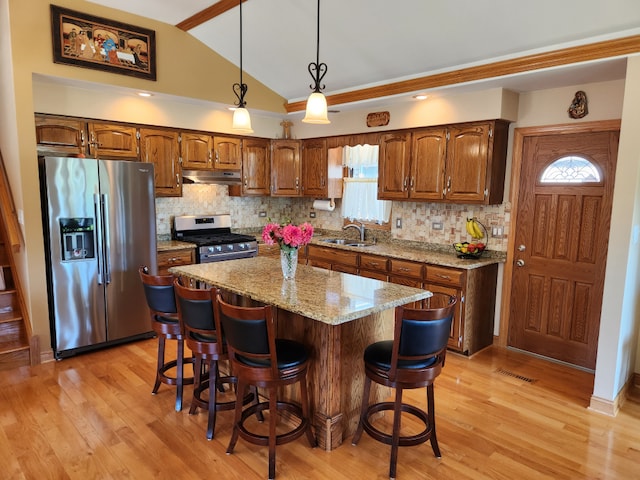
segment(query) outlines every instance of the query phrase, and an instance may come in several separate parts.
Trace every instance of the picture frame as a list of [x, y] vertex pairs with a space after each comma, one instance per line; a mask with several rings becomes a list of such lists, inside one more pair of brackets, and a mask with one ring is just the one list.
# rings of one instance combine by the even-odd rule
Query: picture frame
[[70, 65], [126, 75], [156, 81], [156, 56], [155, 31], [71, 10], [51, 4], [53, 52], [53, 63]]

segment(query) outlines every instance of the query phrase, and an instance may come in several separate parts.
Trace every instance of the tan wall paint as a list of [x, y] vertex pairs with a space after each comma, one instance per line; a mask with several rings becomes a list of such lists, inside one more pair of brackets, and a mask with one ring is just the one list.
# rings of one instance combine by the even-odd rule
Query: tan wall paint
[[[57, 65], [52, 62], [52, 45], [50, 22], [50, 2], [46, 0], [1, 0], [5, 18], [8, 7], [8, 28], [3, 28], [3, 50], [10, 46], [12, 51], [3, 53], [2, 60], [13, 57], [13, 86], [3, 79], [3, 104], [15, 103], [15, 118], [11, 118], [11, 111], [7, 108], [8, 119], [3, 123], [0, 149], [12, 153], [7, 160], [16, 199], [16, 207], [24, 213], [25, 249], [18, 262], [34, 334], [39, 335], [42, 349], [49, 349], [50, 340], [46, 294], [44, 254], [38, 187], [37, 157], [35, 146], [33, 85], [32, 80], [34, 74], [85, 81], [132, 89], [141, 89], [229, 104], [235, 100], [230, 86], [237, 81], [238, 69], [185, 33], [174, 27], [79, 0], [59, 0], [56, 5], [156, 30], [158, 56], [158, 81], [156, 82], [66, 65]], [[248, 77], [246, 81], [251, 85], [252, 98], [250, 103], [253, 107], [276, 112], [283, 111], [284, 99]], [[85, 115], [90, 116], [91, 100], [85, 103]]]

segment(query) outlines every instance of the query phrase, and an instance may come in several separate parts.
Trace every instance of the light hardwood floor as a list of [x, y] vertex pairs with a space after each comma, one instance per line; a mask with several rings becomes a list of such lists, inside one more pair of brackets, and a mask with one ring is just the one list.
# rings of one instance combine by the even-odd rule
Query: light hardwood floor
[[[0, 372], [0, 479], [263, 479], [267, 473], [266, 447], [258, 447], [239, 440], [233, 455], [225, 455], [231, 428], [231, 412], [220, 412], [214, 440], [205, 439], [206, 414], [187, 415], [191, 387], [185, 387], [185, 407], [182, 412], [174, 412], [174, 390], [164, 384], [156, 397], [151, 395], [157, 343], [153, 338], [52, 363]], [[471, 358], [450, 354], [435, 387], [437, 428], [442, 459], [434, 458], [429, 444], [399, 449], [398, 480], [433, 479], [640, 479], [640, 403], [628, 400], [615, 419], [587, 410], [593, 384], [593, 375], [498, 347], [489, 347]], [[389, 448], [364, 435], [356, 447], [349, 440], [332, 452], [309, 448], [304, 438], [277, 448], [277, 479], [388, 479]], [[412, 401], [424, 402], [424, 390], [411, 392]]]

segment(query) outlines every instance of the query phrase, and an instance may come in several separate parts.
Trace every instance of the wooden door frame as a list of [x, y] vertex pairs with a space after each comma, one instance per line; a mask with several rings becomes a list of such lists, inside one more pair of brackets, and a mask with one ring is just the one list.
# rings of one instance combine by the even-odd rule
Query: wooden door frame
[[508, 346], [508, 337], [510, 318], [511, 292], [515, 251], [515, 234], [518, 220], [517, 216], [518, 210], [520, 178], [521, 174], [523, 147], [525, 139], [532, 136], [603, 132], [620, 130], [621, 120], [604, 120], [601, 121], [529, 127], [515, 128], [514, 135], [510, 187], [511, 217], [507, 247], [507, 254], [503, 274], [502, 295], [500, 307], [500, 320], [499, 335], [494, 344], [504, 347]]

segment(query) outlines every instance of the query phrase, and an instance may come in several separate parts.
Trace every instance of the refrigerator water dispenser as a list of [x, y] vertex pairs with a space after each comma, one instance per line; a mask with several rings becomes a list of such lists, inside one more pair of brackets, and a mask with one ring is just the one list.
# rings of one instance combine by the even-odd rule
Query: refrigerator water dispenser
[[60, 221], [61, 242], [63, 255], [63, 261], [69, 261], [80, 260], [90, 258], [95, 258], [94, 218], [61, 218]]

